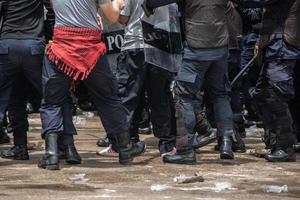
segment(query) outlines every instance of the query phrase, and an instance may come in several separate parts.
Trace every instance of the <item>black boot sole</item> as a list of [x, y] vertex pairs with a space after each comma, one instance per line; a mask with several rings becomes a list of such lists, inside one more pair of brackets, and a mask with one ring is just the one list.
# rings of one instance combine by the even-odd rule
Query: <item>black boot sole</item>
[[145, 150], [146, 151], [147, 146], [145, 143], [145, 145], [142, 152], [131, 157], [131, 158], [124, 160], [125, 159], [121, 160], [119, 158], [119, 163], [123, 165], [131, 165], [133, 161], [133, 158], [137, 157], [143, 154], [144, 154]]
[[[238, 153], [245, 153], [246, 152], [246, 148], [236, 148], [232, 147], [232, 151]], [[214, 151], [219, 151], [219, 146], [216, 145], [214, 148]]]
[[292, 156], [294, 157], [290, 157], [278, 159], [279, 158], [275, 159], [276, 158], [272, 159], [271, 159], [267, 157], [265, 159], [269, 162], [296, 162], [296, 156]]
[[225, 159], [229, 160], [232, 159], [230, 160], [234, 159], [234, 155], [227, 152], [221, 152], [220, 155], [220, 159]]
[[24, 157], [9, 156], [1, 155], [1, 158], [5, 159], [16, 160], [29, 160], [29, 155]]
[[192, 146], [194, 149], [198, 149], [203, 147], [215, 141], [217, 138], [210, 138], [209, 140], [205, 142], [198, 145]]
[[164, 164], [165, 163], [172, 164], [177, 164], [192, 165], [196, 165], [197, 163], [197, 161], [196, 160], [186, 161], [171, 162], [163, 159]]
[[42, 169], [51, 170], [59, 170], [60, 169], [59, 164], [48, 165], [44, 165], [38, 164], [38, 167]]
[[125, 160], [119, 160], [119, 163], [122, 165], [131, 165], [133, 161], [133, 158]]
[[15, 157], [12, 159], [17, 160], [29, 160], [29, 157], [20, 157], [22, 158], [18, 157]]
[[73, 159], [66, 159], [66, 163], [71, 164], [81, 164], [82, 163], [81, 160]]
[[242, 147], [244, 148], [238, 148], [232, 147], [233, 152], [241, 153], [245, 153], [246, 152], [246, 148]]

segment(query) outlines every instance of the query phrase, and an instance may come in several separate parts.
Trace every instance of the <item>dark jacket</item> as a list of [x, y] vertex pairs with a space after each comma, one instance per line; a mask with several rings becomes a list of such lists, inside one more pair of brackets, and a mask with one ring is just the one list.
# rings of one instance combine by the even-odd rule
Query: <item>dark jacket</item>
[[238, 10], [242, 18], [243, 26], [243, 33], [246, 33], [253, 32], [258, 34], [260, 29], [261, 25], [263, 10], [262, 8], [245, 8], [241, 6], [240, 5]]
[[268, 45], [274, 38], [277, 32], [283, 34], [285, 41], [290, 45], [300, 48], [300, 0], [267, 0], [263, 1], [255, 0], [239, 0], [244, 6], [253, 7], [265, 7], [265, 12], [264, 10], [262, 24], [260, 32], [259, 46], [262, 48]]
[[43, 29], [44, 23], [44, 15], [43, 0], [16, 0], [12, 1], [8, 0], [2, 0], [3, 7], [0, 18], [2, 18], [3, 21], [0, 34], [0, 38], [15, 39], [40, 39], [44, 37], [44, 33]]
[[185, 21], [185, 34], [187, 42], [190, 47], [197, 48], [214, 48], [227, 46], [229, 37], [227, 25], [226, 15], [227, 5], [228, 1], [224, 0], [184, 0], [185, 7], [184, 11]]
[[243, 30], [243, 26], [242, 19], [236, 7], [232, 2], [228, 2], [226, 14], [228, 28], [229, 34], [229, 49], [232, 50], [240, 50], [240, 45], [239, 43], [242, 37]]
[[182, 14], [184, 18], [183, 26], [184, 26], [185, 37], [187, 42], [190, 47], [197, 48], [215, 48], [227, 46], [229, 37], [227, 24], [226, 17], [226, 13], [228, 0], [146, 0], [146, 4], [150, 9], [172, 3], [179, 3], [183, 9]]

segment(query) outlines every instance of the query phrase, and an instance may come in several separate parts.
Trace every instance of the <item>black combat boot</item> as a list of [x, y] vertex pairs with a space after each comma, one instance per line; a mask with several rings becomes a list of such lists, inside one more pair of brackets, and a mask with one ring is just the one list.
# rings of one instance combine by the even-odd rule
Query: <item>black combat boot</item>
[[[215, 147], [215, 150], [218, 150], [220, 153], [220, 158], [223, 159], [234, 159], [233, 148], [233, 143], [238, 141], [237, 140], [236, 131], [234, 131], [232, 122], [221, 122], [223, 123], [218, 123], [217, 131], [218, 137], [218, 143]], [[243, 140], [241, 139], [240, 139], [241, 141]]]
[[204, 111], [200, 111], [202, 112], [195, 112], [197, 122], [195, 126], [194, 131], [198, 134], [196, 134], [191, 138], [189, 142], [192, 146], [194, 149], [200, 148], [209, 144], [215, 141], [217, 137], [215, 132], [213, 131], [211, 126], [208, 120], [207, 119]]
[[[247, 151], [246, 150], [245, 144], [240, 135], [237, 131], [235, 131], [234, 136], [232, 138], [232, 151], [235, 152], [243, 153]], [[220, 150], [220, 140], [219, 140], [217, 145], [215, 146], [215, 150], [218, 151]]]
[[270, 162], [294, 162], [296, 161], [296, 157], [295, 152], [293, 148], [289, 148], [285, 149], [279, 149], [273, 150], [271, 154], [266, 155], [265, 159]]
[[268, 105], [268, 107], [270, 111], [270, 113], [272, 113], [275, 120], [273, 125], [274, 135], [276, 132], [276, 143], [275, 148], [270, 152], [272, 153], [266, 156], [266, 160], [272, 162], [287, 162], [291, 161], [292, 162], [296, 161], [295, 150], [294, 152], [293, 146], [296, 142], [296, 138], [294, 134], [293, 124], [293, 120], [287, 103], [282, 101], [274, 101]]
[[175, 155], [167, 155], [163, 156], [163, 162], [177, 164], [187, 164], [191, 165], [196, 164], [196, 155], [194, 149], [190, 147], [191, 148], [187, 148], [178, 150], [177, 151]]
[[238, 131], [235, 131], [233, 140], [232, 147], [233, 152], [238, 152], [242, 153], [246, 152], [245, 144]]
[[29, 160], [29, 156], [27, 148], [27, 147], [26, 143], [25, 145], [16, 145], [11, 148], [7, 150], [5, 150], [1, 152], [1, 156], [2, 158], [18, 160]]
[[234, 159], [234, 156], [232, 148], [232, 137], [228, 136], [221, 136], [220, 139], [220, 147], [219, 145], [220, 157], [222, 159]]
[[237, 131], [239, 134], [241, 138], [246, 138], [246, 131], [244, 122], [240, 123], [238, 123], [236, 124], [237, 128], [236, 126]]
[[124, 165], [128, 165], [132, 163], [134, 157], [138, 156], [144, 153], [146, 145], [145, 143], [141, 141], [142, 142], [132, 143], [130, 140], [130, 135], [128, 132], [124, 132], [126, 133], [123, 133], [115, 135], [116, 143], [118, 147], [119, 155], [119, 163]]
[[191, 145], [188, 144], [188, 137], [186, 136], [178, 137], [177, 135], [177, 142], [176, 140], [177, 146], [177, 150], [175, 155], [164, 155], [163, 158], [163, 162], [177, 164], [186, 164], [191, 165], [196, 164], [196, 154], [194, 150]]
[[8, 135], [6, 134], [8, 133], [3, 132], [5, 133], [0, 133], [0, 144], [5, 144], [10, 143], [10, 139]]
[[107, 137], [103, 138], [100, 138], [97, 142], [97, 146], [102, 147], [108, 147], [110, 144], [109, 138]]
[[236, 132], [238, 132], [241, 138], [246, 138], [245, 122], [245, 120], [243, 115], [240, 111], [239, 113], [235, 113], [233, 114], [234, 128]]
[[57, 144], [58, 138], [58, 134], [54, 133], [50, 134], [46, 134], [45, 138], [46, 150], [45, 155], [39, 161], [38, 166], [39, 168], [43, 168], [49, 170], [59, 170], [59, 161], [58, 146], [58, 142]]
[[[196, 164], [196, 156], [195, 152], [190, 143], [189, 138], [189, 134], [187, 130], [186, 131], [185, 123], [182, 111], [181, 112], [180, 106], [178, 101], [176, 101], [177, 105], [176, 109], [177, 117], [176, 119], [177, 129], [176, 144], [177, 150], [175, 155], [167, 155], [163, 156], [163, 162], [167, 163], [180, 164], [187, 164], [191, 165], [192, 164]], [[201, 112], [199, 109], [199, 113]]]
[[63, 143], [62, 136], [59, 136], [58, 141], [58, 151], [59, 159], [66, 159], [66, 152], [65, 145]]
[[263, 142], [264, 142], [266, 146], [265, 148], [268, 149], [274, 149], [276, 146], [276, 135], [277, 135], [275, 131], [276, 131], [276, 130], [265, 128]]
[[0, 144], [3, 144], [11, 142], [10, 141], [10, 139], [5, 130], [3, 126], [3, 125], [0, 124]]
[[80, 155], [79, 155], [75, 146], [76, 145], [66, 145], [65, 148], [65, 154], [66, 162], [69, 164], [81, 164], [81, 160], [82, 162]]
[[212, 132], [209, 132], [204, 135], [198, 135], [200, 134], [196, 135], [196, 134], [191, 138], [189, 142], [195, 150], [196, 149], [197, 149], [205, 146], [215, 141], [217, 137], [215, 132], [214, 131], [210, 131]]

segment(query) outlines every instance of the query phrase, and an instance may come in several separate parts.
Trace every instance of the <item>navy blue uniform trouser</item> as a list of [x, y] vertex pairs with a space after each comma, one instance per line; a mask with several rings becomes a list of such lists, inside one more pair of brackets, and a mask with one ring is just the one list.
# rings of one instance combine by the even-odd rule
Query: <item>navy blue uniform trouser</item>
[[252, 94], [255, 99], [260, 110], [262, 114], [264, 123], [266, 128], [275, 132], [276, 136], [276, 148], [282, 148], [284, 149], [292, 146], [295, 142], [295, 137], [292, 126], [293, 120], [289, 109], [288, 102], [294, 98], [295, 91], [294, 88], [294, 82], [293, 75], [294, 69], [299, 60], [291, 59], [277, 59], [270, 61], [266, 61], [256, 86]]
[[145, 62], [144, 49], [135, 49], [133, 50], [127, 50], [122, 52], [118, 59], [117, 73], [119, 89], [119, 95], [122, 99], [122, 103], [126, 108], [128, 112], [128, 121], [132, 124], [137, 124], [136, 120], [139, 120], [134, 113], [140, 107], [139, 104], [142, 103], [142, 99], [145, 91], [146, 91], [150, 105], [151, 115], [151, 120], [155, 137], [159, 138], [159, 149], [161, 153], [164, 153], [172, 150], [175, 145], [176, 133], [176, 129], [174, 117], [174, 112], [173, 97], [171, 93], [170, 86], [174, 75], [166, 70], [152, 65]]
[[[34, 87], [39, 96], [41, 96], [42, 90], [41, 84], [42, 66], [45, 44], [44, 40], [32, 40], [2, 39], [0, 42], [0, 123], [2, 123], [5, 111], [8, 107], [10, 121], [13, 133], [14, 133], [14, 140], [15, 145], [25, 144], [27, 142], [26, 137], [26, 133], [28, 129], [28, 123], [27, 119], [26, 106], [25, 102], [27, 98], [27, 83], [24, 83], [25, 79]], [[65, 125], [67, 131], [73, 134], [75, 129], [70, 122], [66, 122]], [[71, 108], [67, 105], [64, 109], [65, 114]]]
[[293, 123], [294, 133], [295, 133], [297, 138], [297, 142], [300, 143], [300, 112], [299, 114], [300, 106], [300, 62], [298, 62], [294, 69], [294, 75], [293, 73], [294, 82], [295, 94], [294, 98], [290, 101], [289, 102], [289, 106], [293, 119]]
[[[239, 80], [231, 89], [230, 98], [231, 96], [231, 105], [233, 113], [233, 118], [235, 123], [242, 123], [244, 122], [243, 115], [243, 105], [241, 99], [241, 93], [242, 89], [241, 87], [242, 83], [240, 82], [243, 82]], [[240, 51], [238, 50], [231, 50], [229, 51], [228, 68], [229, 79], [231, 82], [240, 71], [240, 56], [241, 58]]]
[[[126, 112], [124, 108], [121, 104], [121, 100], [117, 95], [117, 81], [108, 64], [106, 56], [102, 56], [89, 76], [83, 81], [87, 88], [95, 105], [104, 127], [108, 135], [112, 136], [116, 134], [121, 134], [128, 131], [128, 124], [126, 121]], [[72, 79], [66, 75], [55, 66], [55, 64], [50, 61], [47, 56], [44, 56], [44, 61], [42, 73], [43, 97], [40, 112], [41, 110], [41, 115], [43, 134], [60, 134], [67, 131], [64, 128], [65, 121], [69, 121], [71, 117], [71, 111], [69, 116], [63, 116], [63, 109], [66, 104], [68, 104], [69, 95], [69, 91]]]
[[[18, 92], [15, 90], [13, 90], [14, 85], [16, 82], [19, 73], [23, 73], [25, 77], [29, 80], [31, 84], [41, 92], [41, 67], [45, 44], [44, 40], [28, 40], [6, 39], [2, 39], [0, 42], [0, 121], [2, 124], [4, 113], [8, 105], [12, 92]], [[20, 81], [19, 84], [23, 84]], [[24, 91], [18, 91], [21, 93]]]
[[44, 40], [29, 40], [7, 39], [2, 39], [0, 42], [0, 123], [2, 123], [5, 112], [8, 108], [9, 111], [10, 123], [14, 136], [14, 141], [15, 145], [27, 144], [26, 133], [28, 129], [28, 125], [25, 101], [24, 96], [26, 96], [26, 89], [23, 76], [36, 88], [39, 93], [41, 93], [41, 67], [45, 44]]
[[[259, 75], [261, 66], [254, 66], [249, 69], [247, 73], [247, 74], [244, 75], [242, 79], [243, 102], [248, 112], [251, 117], [258, 117], [257, 114], [257, 105], [253, 102], [255, 102], [251, 96], [249, 92], [250, 88], [254, 87], [256, 83], [258, 75]], [[254, 48], [257, 42], [259, 36], [258, 33], [251, 32], [247, 32], [243, 37], [241, 45], [242, 46], [240, 68], [243, 69], [249, 61], [253, 58], [254, 54]]]
[[300, 143], [300, 111], [299, 113], [300, 107], [300, 61], [298, 61], [294, 69], [294, 73], [293, 75], [294, 81], [295, 95], [293, 99], [289, 102], [289, 107], [293, 118], [294, 126], [294, 131], [296, 134], [297, 138], [297, 142]]

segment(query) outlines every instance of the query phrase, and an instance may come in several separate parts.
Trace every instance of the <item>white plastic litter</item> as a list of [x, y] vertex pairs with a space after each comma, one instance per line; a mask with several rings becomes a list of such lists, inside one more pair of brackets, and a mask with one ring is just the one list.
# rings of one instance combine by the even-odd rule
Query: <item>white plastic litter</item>
[[28, 127], [28, 132], [30, 132], [34, 130], [35, 129], [31, 126]]
[[181, 175], [183, 174], [180, 175], [176, 177], [174, 177], [173, 181], [180, 184], [184, 183], [188, 183], [203, 182], [204, 180], [202, 176], [198, 175], [192, 176]]
[[154, 191], [158, 192], [163, 191], [169, 188], [169, 186], [165, 184], [154, 184], [152, 185], [151, 185], [150, 189], [152, 190], [150, 191]]
[[73, 119], [73, 123], [76, 125], [85, 126], [87, 121], [85, 120], [87, 119], [79, 116], [74, 116]]
[[77, 182], [85, 182], [89, 181], [89, 179], [84, 177], [86, 177], [86, 174], [82, 173], [83, 174], [75, 174], [71, 176], [68, 178], [70, 181]]
[[220, 192], [225, 190], [229, 190], [233, 189], [232, 186], [233, 185], [229, 182], [216, 182], [215, 185], [215, 189], [214, 187], [215, 192]]
[[87, 118], [92, 118], [96, 115], [92, 112], [83, 112], [82, 114]]
[[288, 186], [286, 185], [281, 186], [273, 185], [267, 185], [263, 187], [263, 190], [268, 193], [279, 193], [288, 192]]

